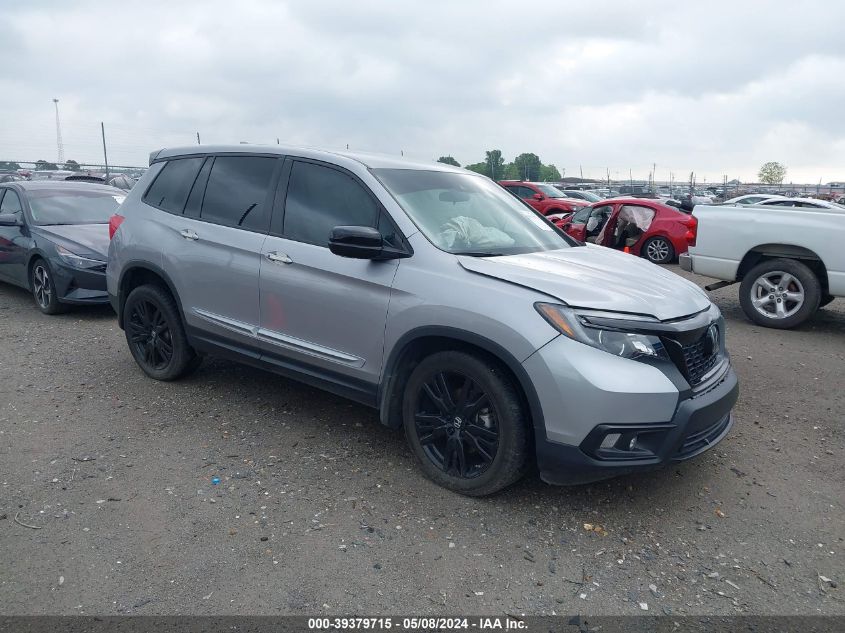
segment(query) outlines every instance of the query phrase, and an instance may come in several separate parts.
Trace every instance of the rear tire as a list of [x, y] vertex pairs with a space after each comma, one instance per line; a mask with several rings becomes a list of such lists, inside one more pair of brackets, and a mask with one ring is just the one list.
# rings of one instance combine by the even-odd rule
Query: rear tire
[[32, 264], [30, 275], [30, 286], [37, 307], [43, 314], [54, 315], [64, 313], [71, 308], [67, 305], [61, 303], [58, 298], [58, 293], [55, 285], [53, 281], [53, 273], [48, 263], [43, 258], [39, 258]]
[[640, 251], [643, 256], [649, 261], [656, 264], [667, 264], [673, 261], [675, 257], [675, 252], [672, 243], [665, 237], [657, 236], [649, 239], [644, 243]]
[[820, 282], [812, 270], [800, 261], [783, 258], [765, 260], [753, 268], [744, 275], [740, 288], [740, 303], [747, 317], [757, 324], [767, 327], [782, 329], [788, 329], [800, 325], [816, 312], [820, 304], [822, 291]]
[[443, 351], [425, 358], [412, 372], [405, 387], [403, 397], [403, 422], [407, 440], [424, 474], [438, 485], [468, 496], [483, 496], [493, 494], [514, 483], [524, 475], [529, 451], [529, 421], [514, 385], [502, 369], [477, 356], [462, 352]]
[[126, 301], [123, 312], [125, 334], [130, 351], [140, 368], [149, 376], [157, 380], [166, 381], [176, 380], [194, 371], [201, 363], [201, 358], [189, 344], [184, 329], [176, 302], [168, 291], [157, 285], [150, 284], [137, 287], [131, 291]]

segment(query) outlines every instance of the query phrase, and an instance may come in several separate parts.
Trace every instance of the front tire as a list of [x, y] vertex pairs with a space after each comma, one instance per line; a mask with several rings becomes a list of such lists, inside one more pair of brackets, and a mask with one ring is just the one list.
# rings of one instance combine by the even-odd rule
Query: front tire
[[644, 243], [641, 252], [646, 259], [656, 264], [669, 264], [675, 257], [675, 252], [672, 243], [664, 237], [657, 236], [649, 239]]
[[515, 482], [524, 474], [529, 450], [529, 422], [515, 387], [503, 370], [477, 356], [462, 352], [446, 351], [427, 356], [413, 371], [406, 384], [403, 397], [403, 422], [407, 440], [422, 470], [429, 479], [446, 488], [468, 496], [485, 496], [499, 491]]
[[123, 310], [125, 336], [131, 352], [139, 367], [149, 376], [157, 380], [166, 381], [176, 380], [195, 370], [202, 360], [188, 343], [176, 302], [168, 291], [157, 285], [143, 285], [132, 290], [127, 299]]
[[45, 314], [52, 315], [63, 313], [69, 311], [69, 306], [59, 302], [57, 289], [53, 280], [52, 270], [46, 260], [39, 258], [33, 264], [31, 268], [30, 279], [30, 285], [36, 305], [41, 312]]
[[820, 282], [812, 270], [800, 261], [782, 258], [763, 261], [744, 275], [740, 288], [740, 302], [744, 312], [749, 319], [762, 326], [781, 329], [787, 329], [795, 327], [807, 320], [819, 307], [822, 291]]

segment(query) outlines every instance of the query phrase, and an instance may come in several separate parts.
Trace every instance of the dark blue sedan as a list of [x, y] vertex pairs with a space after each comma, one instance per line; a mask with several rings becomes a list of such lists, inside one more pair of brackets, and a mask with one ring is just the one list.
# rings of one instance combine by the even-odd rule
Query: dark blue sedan
[[18, 181], [0, 184], [0, 280], [20, 286], [32, 292], [37, 307], [46, 314], [55, 314], [66, 311], [71, 304], [94, 304], [107, 303], [105, 272], [109, 242], [108, 221], [125, 197], [125, 192], [115, 187], [79, 182], [43, 181]]

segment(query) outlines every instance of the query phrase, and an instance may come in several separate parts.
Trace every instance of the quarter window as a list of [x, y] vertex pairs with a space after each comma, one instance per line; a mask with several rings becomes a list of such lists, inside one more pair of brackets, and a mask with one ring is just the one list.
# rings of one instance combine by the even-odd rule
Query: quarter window
[[380, 209], [373, 197], [357, 182], [350, 176], [338, 170], [317, 164], [294, 161], [292, 167], [285, 205], [283, 235], [289, 239], [327, 247], [331, 231], [336, 226], [367, 226], [376, 227]]
[[268, 157], [252, 156], [218, 156], [214, 160], [205, 190], [200, 218], [205, 221], [265, 233], [269, 227], [269, 205], [267, 199], [273, 172], [277, 164], [277, 159]]
[[181, 214], [183, 210], [191, 188], [204, 159], [201, 157], [170, 160], [166, 163], [145, 195], [143, 199], [146, 203], [172, 213]]

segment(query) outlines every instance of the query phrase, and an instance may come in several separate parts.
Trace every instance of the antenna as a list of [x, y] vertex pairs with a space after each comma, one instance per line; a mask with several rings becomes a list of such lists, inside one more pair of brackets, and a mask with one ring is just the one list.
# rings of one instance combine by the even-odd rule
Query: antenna
[[56, 132], [57, 140], [57, 158], [60, 165], [64, 163], [64, 151], [60, 123], [58, 104], [59, 100], [55, 98], [53, 100], [55, 107]]

